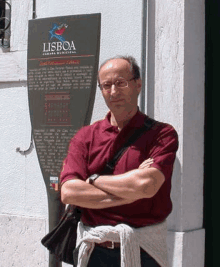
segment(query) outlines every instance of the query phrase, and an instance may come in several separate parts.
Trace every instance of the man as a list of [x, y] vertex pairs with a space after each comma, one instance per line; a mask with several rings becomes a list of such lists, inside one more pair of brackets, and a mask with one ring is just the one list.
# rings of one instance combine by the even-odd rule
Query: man
[[140, 71], [134, 58], [130, 57], [111, 58], [102, 64], [99, 71], [98, 80], [103, 97], [110, 111], [104, 120], [97, 122], [90, 126], [83, 127], [71, 140], [67, 157], [64, 162], [64, 166], [61, 175], [61, 198], [64, 204], [73, 204], [82, 208], [83, 212], [78, 228], [77, 241], [79, 252], [78, 266], [87, 266], [91, 267], [104, 266], [121, 266], [140, 267], [167, 266], [166, 251], [166, 218], [172, 210], [172, 204], [170, 198], [171, 178], [175, 156], [178, 146], [177, 134], [173, 127], [167, 124], [158, 122], [131, 145], [116, 165], [112, 175], [96, 175], [101, 173], [107, 161], [111, 159], [128, 137], [143, 125], [146, 116], [139, 111], [137, 102], [141, 87]]

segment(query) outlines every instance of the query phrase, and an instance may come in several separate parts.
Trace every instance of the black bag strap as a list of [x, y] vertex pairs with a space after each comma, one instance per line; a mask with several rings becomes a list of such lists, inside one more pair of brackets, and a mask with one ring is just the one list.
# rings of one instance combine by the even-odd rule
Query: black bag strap
[[111, 161], [107, 162], [106, 166], [105, 166], [103, 174], [108, 174], [112, 173], [114, 169], [116, 164], [121, 157], [131, 144], [135, 142], [141, 135], [152, 128], [152, 126], [157, 122], [153, 119], [148, 117], [147, 116], [144, 122], [144, 125], [136, 131], [120, 149], [115, 155], [114, 157]]

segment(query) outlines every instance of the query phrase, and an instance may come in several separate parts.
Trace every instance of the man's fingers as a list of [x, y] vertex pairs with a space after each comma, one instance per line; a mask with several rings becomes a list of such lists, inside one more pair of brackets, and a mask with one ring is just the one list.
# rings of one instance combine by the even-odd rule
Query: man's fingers
[[150, 167], [150, 165], [155, 161], [151, 158], [148, 159], [141, 163], [141, 166], [140, 164], [139, 169], [141, 169], [145, 168]]

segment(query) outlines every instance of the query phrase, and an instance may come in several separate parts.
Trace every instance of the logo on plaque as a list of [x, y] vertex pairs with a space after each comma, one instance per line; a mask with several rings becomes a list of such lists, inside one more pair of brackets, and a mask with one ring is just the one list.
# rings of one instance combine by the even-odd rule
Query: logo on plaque
[[[49, 42], [46, 43], [44, 41], [43, 46], [43, 51], [44, 55], [54, 55], [65, 54], [76, 53], [76, 49], [75, 44], [73, 40], [69, 41], [65, 39], [63, 35], [66, 30], [68, 26], [67, 24], [63, 23], [62, 22], [59, 26], [55, 23], [54, 23], [52, 28], [49, 31]], [[56, 41], [50, 42], [50, 41], [54, 39], [58, 41]]]
[[50, 31], [49, 30], [50, 36], [50, 40], [54, 38], [58, 39], [59, 41], [64, 42], [65, 40], [66, 39], [62, 36], [68, 26], [67, 24], [62, 24], [59, 26], [56, 24], [54, 24], [54, 25]]

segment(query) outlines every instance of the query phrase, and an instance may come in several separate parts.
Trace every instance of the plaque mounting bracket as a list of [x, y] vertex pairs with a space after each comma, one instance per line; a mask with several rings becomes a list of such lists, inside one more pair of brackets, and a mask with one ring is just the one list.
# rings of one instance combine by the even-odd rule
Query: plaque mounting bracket
[[35, 19], [36, 19], [37, 15], [36, 17], [36, 0], [33, 0], [33, 13], [32, 18]]
[[33, 132], [31, 135], [31, 140], [29, 148], [27, 150], [23, 150], [23, 151], [19, 148], [21, 147], [17, 147], [16, 149], [16, 152], [18, 152], [22, 155], [26, 156], [31, 153], [34, 147], [33, 140]]

